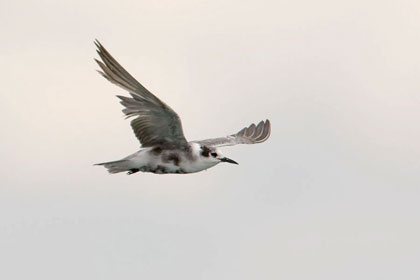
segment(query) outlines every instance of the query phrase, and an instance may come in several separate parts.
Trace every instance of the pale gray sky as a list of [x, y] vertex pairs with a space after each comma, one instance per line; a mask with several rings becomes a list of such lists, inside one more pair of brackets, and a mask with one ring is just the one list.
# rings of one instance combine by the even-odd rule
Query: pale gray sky
[[[2, 85], [0, 92], [0, 153], [2, 157], [0, 172], [0, 279], [374, 279], [419, 279], [420, 243], [420, 147], [420, 5], [417, 0], [367, 1], [300, 0], [294, 1], [4, 1], [0, 2], [0, 53]], [[119, 159], [137, 150], [138, 144], [115, 96], [125, 92], [96, 74], [94, 38], [99, 40], [138, 80], [178, 112], [183, 122], [186, 137], [191, 140], [230, 134], [253, 122], [268, 118], [272, 121], [272, 137], [262, 145], [227, 147], [222, 151], [241, 165], [220, 165], [205, 172], [189, 175], [108, 175], [103, 167], [92, 167], [93, 163]]]

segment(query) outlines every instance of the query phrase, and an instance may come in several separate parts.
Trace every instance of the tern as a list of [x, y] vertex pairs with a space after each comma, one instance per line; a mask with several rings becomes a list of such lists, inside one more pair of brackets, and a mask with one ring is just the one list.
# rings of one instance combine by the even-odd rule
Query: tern
[[97, 71], [107, 80], [129, 92], [131, 97], [117, 96], [124, 107], [123, 112], [127, 117], [137, 117], [131, 121], [131, 126], [141, 145], [140, 150], [120, 160], [95, 164], [106, 167], [110, 174], [125, 172], [129, 175], [140, 171], [158, 174], [185, 174], [199, 172], [205, 170], [223, 162], [238, 164], [236, 161], [224, 156], [218, 147], [242, 144], [251, 144], [262, 143], [269, 138], [271, 130], [270, 122], [268, 119], [244, 128], [237, 133], [224, 137], [188, 142], [184, 135], [180, 119], [176, 112], [145, 88], [118, 63], [102, 45], [98, 40], [95, 40], [97, 51], [102, 61], [95, 59], [102, 71]]

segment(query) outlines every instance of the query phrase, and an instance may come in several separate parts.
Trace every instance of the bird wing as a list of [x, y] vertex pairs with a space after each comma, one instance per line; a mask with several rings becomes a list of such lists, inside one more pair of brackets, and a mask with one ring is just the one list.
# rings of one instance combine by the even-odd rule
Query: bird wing
[[130, 122], [134, 133], [143, 147], [149, 147], [158, 145], [164, 147], [182, 148], [189, 146], [183, 133], [182, 125], [179, 116], [173, 110], [144, 87], [121, 66], [100, 43], [97, 39], [95, 42], [99, 56], [103, 61], [95, 60], [103, 71], [97, 71], [110, 82], [130, 92], [131, 97], [121, 96], [116, 96], [121, 99], [120, 103], [125, 107], [122, 111], [128, 117], [138, 116]]
[[197, 141], [192, 141], [201, 145], [216, 147], [236, 145], [239, 144], [252, 144], [261, 143], [265, 141], [269, 138], [271, 131], [271, 125], [269, 120], [264, 121], [260, 121], [258, 125], [252, 124], [249, 126], [244, 128], [235, 134], [224, 137], [209, 139]]

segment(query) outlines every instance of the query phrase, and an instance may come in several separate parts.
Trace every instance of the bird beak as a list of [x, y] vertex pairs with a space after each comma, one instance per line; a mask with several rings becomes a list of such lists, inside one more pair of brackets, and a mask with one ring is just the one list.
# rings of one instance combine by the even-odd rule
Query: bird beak
[[238, 164], [237, 165], [239, 164], [235, 161], [226, 157], [222, 158], [220, 158], [221, 163], [222, 162], [226, 162], [234, 164]]

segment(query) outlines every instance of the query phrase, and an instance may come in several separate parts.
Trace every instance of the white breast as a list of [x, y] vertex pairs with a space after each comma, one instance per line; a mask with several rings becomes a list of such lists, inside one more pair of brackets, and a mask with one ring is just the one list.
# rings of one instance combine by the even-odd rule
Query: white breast
[[200, 145], [196, 143], [190, 143], [191, 149], [191, 157], [187, 157], [183, 159], [180, 163], [180, 166], [183, 171], [187, 173], [193, 173], [201, 171], [207, 169], [216, 165], [220, 162], [219, 161], [213, 158], [209, 157], [202, 157], [201, 152]]

